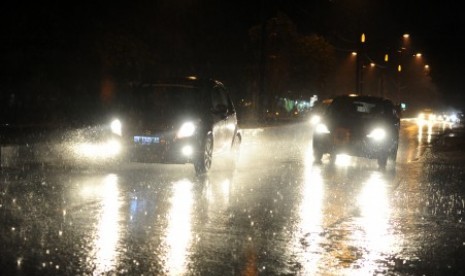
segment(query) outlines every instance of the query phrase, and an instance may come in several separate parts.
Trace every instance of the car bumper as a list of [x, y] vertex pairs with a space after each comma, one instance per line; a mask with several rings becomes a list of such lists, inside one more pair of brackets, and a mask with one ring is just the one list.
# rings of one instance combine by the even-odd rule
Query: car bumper
[[391, 153], [397, 150], [397, 142], [393, 139], [389, 139], [381, 141], [375, 141], [368, 138], [358, 139], [348, 139], [344, 140], [336, 139], [332, 136], [328, 135], [317, 135], [313, 137], [313, 148], [318, 150], [323, 153], [338, 154], [348, 154], [346, 155], [361, 157], [373, 159], [380, 157], [380, 155], [386, 155]]
[[135, 140], [130, 140], [125, 143], [124, 151], [130, 161], [134, 162], [149, 163], [156, 163], [179, 164], [192, 163], [197, 155], [201, 153], [200, 146], [200, 142], [194, 138], [189, 139], [171, 140], [162, 140], [155, 143], [150, 143], [144, 144], [133, 141]]

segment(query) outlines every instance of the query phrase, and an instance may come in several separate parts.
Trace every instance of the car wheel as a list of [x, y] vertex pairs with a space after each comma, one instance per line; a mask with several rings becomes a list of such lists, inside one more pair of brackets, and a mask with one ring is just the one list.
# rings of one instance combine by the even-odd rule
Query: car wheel
[[392, 151], [389, 157], [389, 159], [393, 161], [395, 164], [397, 157], [397, 151], [393, 151], [393, 153]]
[[378, 166], [381, 168], [385, 168], [387, 164], [388, 155], [386, 154], [380, 154], [380, 155], [377, 159]]
[[319, 163], [323, 162], [322, 161], [323, 153], [320, 149], [314, 147], [313, 150], [313, 152], [314, 162]]
[[393, 161], [395, 164], [397, 157], [398, 145], [396, 145], [392, 150], [389, 156], [389, 159]]
[[236, 168], [240, 153], [241, 136], [240, 135], [236, 135], [232, 143], [230, 155], [231, 167], [234, 170]]
[[208, 135], [205, 140], [202, 146], [202, 151], [200, 151], [198, 156], [194, 162], [194, 165], [195, 171], [197, 175], [201, 175], [207, 173], [210, 168], [211, 168], [212, 162], [213, 140], [213, 138], [209, 135]]

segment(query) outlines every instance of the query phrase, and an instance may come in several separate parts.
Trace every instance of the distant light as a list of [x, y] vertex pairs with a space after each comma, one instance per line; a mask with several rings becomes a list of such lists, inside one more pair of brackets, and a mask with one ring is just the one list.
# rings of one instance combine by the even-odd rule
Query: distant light
[[400, 65], [398, 65], [398, 72], [401, 72], [402, 70], [402, 66]]
[[361, 43], [365, 43], [366, 38], [364, 33], [362, 33], [361, 38]]
[[111, 131], [115, 134], [119, 135], [120, 137], [122, 134], [122, 125], [120, 120], [116, 119], [112, 121], [110, 125]]
[[317, 125], [320, 121], [321, 123], [321, 116], [317, 115], [313, 115], [310, 120], [310, 123], [313, 125]]
[[338, 154], [334, 157], [331, 158], [336, 158], [335, 163], [338, 166], [346, 167], [350, 165], [351, 161], [351, 156], [343, 153], [342, 154]]
[[371, 68], [372, 67], [375, 67], [376, 65], [376, 64], [372, 62], [373, 63], [370, 63]]
[[188, 145], [186, 147], [185, 145], [182, 149], [182, 151], [183, 155], [188, 156], [192, 156], [193, 152], [193, 150], [192, 146]]
[[371, 138], [376, 141], [380, 141], [384, 139], [386, 136], [386, 131], [384, 129], [380, 128], [377, 128], [373, 130], [366, 136], [369, 138]]
[[424, 67], [425, 69], [429, 69], [430, 68], [429, 65], [425, 65]]
[[195, 124], [192, 122], [186, 122], [182, 124], [177, 133], [176, 137], [178, 138], [182, 138], [189, 137], [193, 135], [194, 135], [196, 128]]
[[80, 157], [95, 159], [100, 159], [111, 158], [117, 156], [121, 151], [122, 146], [117, 140], [111, 140], [103, 143], [83, 143], [77, 144], [73, 147], [75, 154]]
[[330, 133], [330, 132], [326, 125], [322, 123], [318, 123], [315, 128], [315, 132], [318, 133], [322, 134], [326, 134]]
[[403, 38], [407, 39], [408, 37], [409, 39], [409, 34], [403, 34]]
[[388, 62], [389, 58], [389, 55], [387, 54], [385, 54], [384, 59], [385, 62]]
[[416, 55], [415, 53], [415, 57], [419, 58], [423, 55], [421, 53], [417, 53]]
[[196, 76], [188, 76], [187, 79], [194, 80], [198, 79], [197, 78]]
[[352, 52], [352, 54], [351, 52], [352, 56], [357, 56], [357, 52]]

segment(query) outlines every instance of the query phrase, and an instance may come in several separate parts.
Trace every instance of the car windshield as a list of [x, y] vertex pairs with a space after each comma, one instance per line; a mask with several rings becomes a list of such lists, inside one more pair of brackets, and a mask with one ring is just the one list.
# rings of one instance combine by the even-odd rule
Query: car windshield
[[377, 100], [363, 99], [350, 99], [346, 100], [334, 101], [332, 105], [328, 109], [329, 114], [335, 115], [357, 117], [370, 118], [374, 117], [378, 117], [385, 114], [385, 106], [382, 101]]
[[132, 93], [123, 96], [119, 98], [119, 105], [124, 107], [125, 110], [146, 113], [164, 115], [194, 112], [202, 109], [202, 102], [200, 97], [204, 97], [202, 90], [196, 87], [186, 85], [168, 84], [147, 84], [137, 89]]

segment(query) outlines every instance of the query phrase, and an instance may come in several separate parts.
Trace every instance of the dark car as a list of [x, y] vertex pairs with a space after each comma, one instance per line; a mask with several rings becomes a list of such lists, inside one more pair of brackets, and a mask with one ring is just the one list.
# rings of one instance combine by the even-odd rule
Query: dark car
[[320, 121], [314, 125], [313, 138], [313, 150], [315, 161], [320, 162], [324, 154], [330, 154], [331, 161], [334, 160], [337, 154], [342, 154], [373, 159], [377, 159], [379, 167], [385, 167], [389, 158], [395, 162], [397, 154], [399, 135], [400, 121], [397, 109], [393, 102], [385, 98], [363, 95], [341, 95], [333, 98], [329, 100], [329, 104], [321, 116]]
[[119, 95], [117, 112], [115, 112], [121, 123], [121, 138], [123, 150], [126, 156], [133, 162], [179, 164], [192, 163], [197, 174], [204, 174], [211, 168], [213, 156], [223, 155], [230, 161], [234, 161], [238, 152], [242, 137], [239, 128], [235, 108], [228, 92], [224, 85], [216, 80], [189, 77], [173, 80], [148, 82], [140, 84], [130, 93]]

